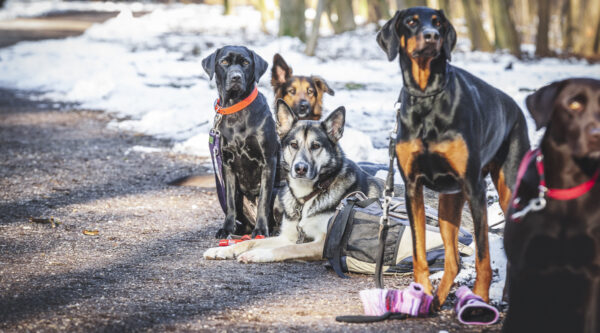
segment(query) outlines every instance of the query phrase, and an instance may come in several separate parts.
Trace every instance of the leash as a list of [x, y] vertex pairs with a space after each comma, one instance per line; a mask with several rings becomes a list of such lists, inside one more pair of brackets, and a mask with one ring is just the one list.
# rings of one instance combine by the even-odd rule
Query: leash
[[520, 205], [521, 197], [515, 197], [512, 203], [513, 208], [520, 209], [511, 215], [512, 219], [517, 222], [531, 211], [539, 211], [545, 208], [547, 204], [547, 198], [564, 201], [576, 199], [590, 191], [594, 186], [600, 175], [600, 168], [596, 171], [590, 180], [574, 187], [563, 189], [552, 189], [547, 187], [545, 176], [545, 171], [543, 163], [544, 158], [540, 148], [534, 150], [528, 151], [521, 162], [518, 170], [517, 179], [515, 187], [515, 193], [518, 194], [518, 189], [522, 179], [531, 161], [535, 158], [535, 166], [540, 179], [538, 186], [538, 197], [531, 200], [524, 207]]
[[220, 98], [217, 98], [214, 103], [215, 115], [213, 126], [209, 132], [209, 147], [215, 178], [217, 193], [220, 205], [224, 213], [226, 213], [226, 191], [224, 183], [222, 163], [221, 134], [218, 128], [222, 120], [224, 115], [229, 115], [237, 112], [249, 106], [255, 100], [258, 95], [257, 85], [255, 85], [253, 90], [250, 95], [241, 101], [229, 107], [223, 108], [220, 104]]
[[300, 199], [305, 203], [317, 195], [326, 192], [331, 184], [333, 183], [334, 177], [330, 177], [325, 180], [325, 181], [316, 183], [316, 187], [312, 192], [305, 196], [301, 198]]
[[382, 210], [382, 217], [380, 218], [378, 239], [379, 241], [377, 253], [377, 257], [375, 271], [375, 282], [377, 288], [383, 289], [383, 273], [382, 275], [385, 247], [385, 243], [389, 227], [389, 211], [391, 202], [394, 195], [393, 189], [394, 183], [394, 171], [395, 149], [396, 137], [399, 125], [398, 117], [401, 107], [401, 102], [397, 101], [394, 106], [396, 110], [396, 120], [394, 128], [389, 134], [389, 146], [388, 150], [389, 160], [388, 173], [385, 186], [384, 199]]

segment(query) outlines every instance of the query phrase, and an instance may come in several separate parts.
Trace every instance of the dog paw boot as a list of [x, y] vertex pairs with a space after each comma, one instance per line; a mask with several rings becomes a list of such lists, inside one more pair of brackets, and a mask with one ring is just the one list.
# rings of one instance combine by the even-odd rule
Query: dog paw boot
[[455, 308], [459, 321], [464, 324], [477, 325], [487, 325], [492, 324], [498, 320], [499, 314], [496, 308], [484, 302], [482, 298], [474, 293], [466, 286], [462, 286], [456, 291], [457, 301]]
[[428, 316], [433, 297], [424, 293], [424, 289], [420, 284], [412, 282], [407, 288], [402, 290], [372, 289], [360, 291], [360, 296], [362, 301], [365, 314], [371, 316], [380, 316], [386, 313], [400, 313], [415, 317], [422, 316]]

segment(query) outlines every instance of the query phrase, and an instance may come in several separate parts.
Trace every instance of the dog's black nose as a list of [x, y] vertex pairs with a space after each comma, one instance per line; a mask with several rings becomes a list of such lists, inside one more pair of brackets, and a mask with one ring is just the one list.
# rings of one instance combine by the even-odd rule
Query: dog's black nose
[[233, 82], [240, 82], [241, 80], [241, 73], [232, 73], [230, 79]]
[[299, 103], [299, 109], [302, 111], [307, 111], [309, 109], [310, 105], [307, 100], [301, 100]]
[[440, 35], [438, 31], [434, 29], [426, 29], [423, 31], [423, 35], [425, 42], [435, 42], [439, 40], [440, 36]]
[[308, 170], [308, 166], [306, 163], [302, 162], [299, 162], [294, 165], [294, 170], [296, 174], [300, 176], [304, 176], [307, 172]]

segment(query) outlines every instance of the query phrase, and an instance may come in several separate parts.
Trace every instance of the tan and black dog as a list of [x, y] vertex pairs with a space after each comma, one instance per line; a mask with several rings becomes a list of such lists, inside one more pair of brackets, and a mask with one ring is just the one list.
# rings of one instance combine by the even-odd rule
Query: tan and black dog
[[[520, 168], [520, 179], [508, 215], [505, 231], [504, 245], [508, 261], [508, 285], [509, 307], [503, 328], [503, 332], [600, 332], [600, 207], [598, 203], [600, 196], [600, 136], [600, 80], [580, 78], [564, 80], [545, 86], [527, 98], [526, 104], [538, 128], [547, 127], [538, 149], [529, 154]], [[527, 211], [527, 207], [541, 198], [544, 202], [535, 209]]]
[[271, 75], [271, 84], [273, 88], [276, 102], [280, 98], [288, 104], [299, 120], [320, 120], [322, 115], [322, 105], [324, 93], [327, 93], [333, 96], [335, 92], [322, 77], [314, 75], [308, 76], [301, 76], [293, 75], [292, 69], [285, 61], [281, 55], [275, 54], [273, 60]]
[[502, 208], [506, 212], [520, 161], [529, 148], [526, 122], [523, 114], [515, 102], [507, 95], [467, 72], [448, 63], [456, 40], [456, 32], [442, 11], [424, 7], [417, 7], [399, 11], [383, 27], [376, 40], [392, 62], [398, 55], [404, 86], [400, 95], [401, 109], [398, 115], [399, 128], [396, 145], [397, 160], [406, 188], [405, 194], [413, 239], [414, 279], [424, 286], [427, 293], [432, 294], [425, 244], [425, 218], [423, 186], [439, 192], [439, 223], [445, 249], [444, 274], [437, 290], [433, 305], [434, 311], [443, 304], [452, 286], [459, 267], [457, 240], [463, 205], [468, 201], [473, 219], [476, 244], [476, 267], [477, 275], [473, 291], [487, 302], [492, 275], [488, 241], [486, 190], [485, 177], [490, 173], [498, 191]]

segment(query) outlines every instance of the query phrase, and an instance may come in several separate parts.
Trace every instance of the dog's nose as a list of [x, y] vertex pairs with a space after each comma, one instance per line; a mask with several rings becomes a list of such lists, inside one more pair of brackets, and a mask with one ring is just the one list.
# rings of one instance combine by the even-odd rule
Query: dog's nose
[[439, 32], [437, 30], [433, 29], [426, 29], [423, 31], [423, 35], [425, 42], [436, 42], [439, 40], [440, 36]]
[[308, 170], [308, 166], [306, 163], [302, 162], [299, 162], [294, 165], [294, 170], [297, 175], [302, 176], [306, 175], [306, 174]]
[[300, 111], [306, 111], [308, 110], [310, 106], [308, 102], [309, 101], [303, 100], [302, 99], [299, 103], [299, 107]]
[[233, 82], [240, 82], [241, 80], [241, 73], [232, 73], [230, 77], [230, 80]]

